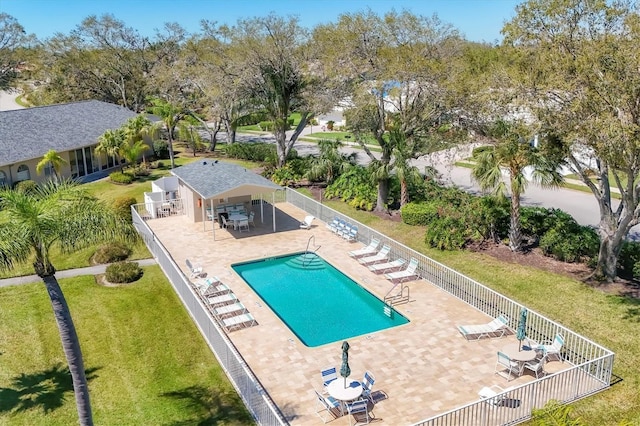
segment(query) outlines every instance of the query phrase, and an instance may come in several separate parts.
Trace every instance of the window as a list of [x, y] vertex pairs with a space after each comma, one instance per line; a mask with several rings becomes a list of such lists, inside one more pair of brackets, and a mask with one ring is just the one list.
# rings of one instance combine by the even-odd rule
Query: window
[[16, 181], [30, 180], [30, 172], [28, 166], [24, 164], [23, 164], [18, 167], [17, 172]]

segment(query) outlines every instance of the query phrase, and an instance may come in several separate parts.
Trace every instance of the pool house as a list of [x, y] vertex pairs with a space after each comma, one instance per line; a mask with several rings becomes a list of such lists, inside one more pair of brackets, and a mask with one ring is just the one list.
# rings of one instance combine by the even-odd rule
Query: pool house
[[[330, 364], [340, 369], [342, 339], [314, 346], [307, 346], [263, 297], [234, 270], [234, 265], [312, 251], [381, 301], [393, 300], [391, 290], [404, 292], [409, 296], [387, 304], [409, 321], [404, 324], [347, 338], [349, 345], [350, 380], [362, 380], [366, 371], [376, 376], [368, 412], [381, 425], [506, 425], [520, 423], [530, 418], [532, 409], [542, 407], [552, 398], [567, 403], [607, 389], [611, 383], [614, 353], [534, 311], [528, 310], [525, 343], [532, 344], [552, 341], [557, 334], [564, 337], [560, 357], [546, 363], [541, 376], [525, 373], [506, 378], [497, 372], [497, 352], [517, 342], [515, 335], [522, 305], [362, 224], [288, 188], [263, 193], [256, 187], [251, 190], [249, 208], [262, 213], [263, 217], [245, 232], [222, 228], [216, 221], [196, 222], [183, 213], [184, 207], [169, 215], [150, 215], [144, 203], [133, 207], [134, 224], [166, 275], [195, 323], [258, 424], [267, 425], [317, 425], [325, 423], [319, 415], [315, 391], [322, 392], [321, 370]], [[217, 277], [246, 308], [253, 321], [246, 327], [226, 328], [226, 323], [219, 321], [196, 286], [185, 263], [186, 258], [201, 266], [209, 277]], [[381, 274], [377, 274], [350, 256], [349, 252], [368, 244], [373, 237], [390, 247], [390, 258], [417, 259], [416, 278], [395, 287]], [[463, 324], [484, 324], [500, 316], [506, 318], [506, 333], [501, 337], [467, 340], [457, 327]], [[358, 227], [354, 242], [340, 237], [326, 226], [337, 218]], [[333, 326], [331, 318], [315, 313], [308, 315], [312, 328], [329, 329]], [[485, 388], [504, 389], [489, 400], [478, 395]], [[301, 229], [299, 224], [308, 214], [315, 217], [310, 229]], [[335, 295], [327, 290], [324, 295], [331, 302]], [[335, 422], [345, 424], [350, 420], [338, 418]]]

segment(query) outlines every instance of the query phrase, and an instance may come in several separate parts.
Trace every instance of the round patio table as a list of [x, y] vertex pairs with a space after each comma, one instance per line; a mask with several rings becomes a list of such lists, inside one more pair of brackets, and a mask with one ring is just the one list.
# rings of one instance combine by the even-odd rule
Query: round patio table
[[521, 347], [519, 343], [511, 343], [503, 346], [502, 352], [510, 358], [515, 361], [524, 362], [531, 361], [535, 359], [537, 355], [536, 351], [531, 348], [523, 343]]
[[326, 388], [329, 394], [334, 398], [343, 402], [347, 401], [351, 401], [356, 399], [362, 394], [363, 390], [362, 384], [357, 381], [347, 381], [346, 386], [344, 378], [340, 377], [327, 384]]

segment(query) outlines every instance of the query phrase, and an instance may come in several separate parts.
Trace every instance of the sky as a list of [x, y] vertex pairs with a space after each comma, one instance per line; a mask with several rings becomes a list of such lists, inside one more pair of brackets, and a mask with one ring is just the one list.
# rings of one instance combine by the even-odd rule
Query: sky
[[515, 7], [524, 0], [284, 0], [0, 0], [0, 12], [13, 16], [28, 34], [34, 34], [41, 40], [59, 33], [68, 34], [88, 16], [110, 14], [127, 25], [135, 29], [142, 35], [151, 37], [167, 22], [176, 22], [191, 33], [199, 32], [202, 19], [233, 25], [238, 19], [265, 16], [272, 12], [281, 16], [297, 16], [302, 26], [312, 29], [315, 25], [336, 22], [340, 14], [364, 11], [368, 8], [380, 15], [392, 10], [400, 11], [407, 10], [415, 14], [430, 17], [435, 14], [444, 22], [452, 25], [470, 41], [495, 43], [503, 40], [500, 32], [504, 23], [514, 17]]

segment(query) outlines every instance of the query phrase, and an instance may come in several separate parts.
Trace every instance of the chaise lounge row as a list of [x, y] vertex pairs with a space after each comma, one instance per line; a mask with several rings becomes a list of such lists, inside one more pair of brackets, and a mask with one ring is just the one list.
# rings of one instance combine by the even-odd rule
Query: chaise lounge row
[[[367, 267], [371, 271], [377, 274], [384, 274], [385, 278], [393, 282], [402, 282], [414, 280], [420, 278], [417, 269], [419, 263], [417, 259], [411, 258], [408, 264], [406, 260], [402, 258], [398, 258], [392, 261], [388, 260], [391, 248], [388, 244], [383, 244], [379, 250], [380, 240], [374, 237], [366, 247], [349, 252], [349, 256], [355, 258], [361, 264]], [[405, 269], [401, 269], [405, 265], [407, 265]]]
[[212, 277], [193, 283], [196, 290], [216, 321], [228, 332], [257, 325], [257, 322], [253, 316], [239, 300], [230, 288], [216, 277]]
[[349, 242], [353, 242], [357, 241], [358, 229], [357, 225], [352, 224], [341, 219], [337, 217], [330, 222], [325, 226], [332, 232], [337, 235]]

